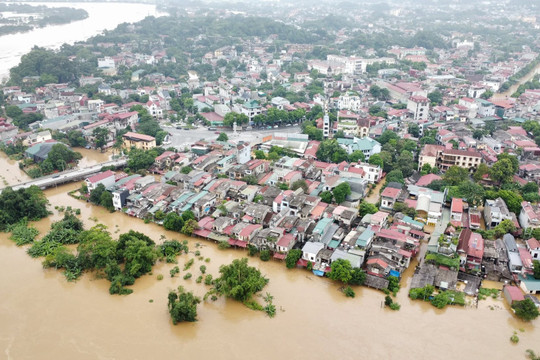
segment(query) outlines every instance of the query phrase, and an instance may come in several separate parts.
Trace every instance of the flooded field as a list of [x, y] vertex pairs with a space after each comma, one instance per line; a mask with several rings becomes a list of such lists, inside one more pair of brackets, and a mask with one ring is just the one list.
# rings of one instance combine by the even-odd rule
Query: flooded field
[[[172, 326], [166, 307], [168, 290], [182, 285], [202, 297], [208, 287], [194, 283], [202, 263], [208, 267], [207, 273], [217, 276], [219, 265], [247, 254], [239, 250], [218, 250], [216, 245], [201, 240], [200, 254], [211, 259], [210, 264], [197, 260], [190, 270], [194, 276], [189, 280], [182, 280], [183, 270], [178, 277], [170, 278], [169, 271], [175, 264], [157, 263], [152, 274], [140, 278], [133, 287], [134, 293], [127, 296], [112, 296], [108, 294], [108, 282], [87, 274], [75, 283], [67, 282], [60, 271], [42, 269], [41, 260], [33, 259], [7, 239], [7, 234], [0, 234], [0, 346], [6, 359], [34, 359], [38, 353], [42, 358], [71, 359], [142, 359], [183, 357], [197, 359], [236, 359], [250, 357], [261, 359], [289, 358], [296, 359], [308, 357], [338, 359], [368, 358], [383, 359], [451, 359], [465, 357], [503, 359], [525, 359], [525, 349], [531, 348], [540, 351], [540, 333], [535, 322], [526, 324], [513, 317], [501, 300], [483, 300], [478, 307], [436, 309], [429, 304], [407, 299], [407, 289], [414, 264], [404, 278], [397, 300], [401, 305], [401, 310], [396, 312], [381, 307], [384, 297], [383, 293], [363, 287], [356, 288], [356, 299], [347, 298], [338, 290], [339, 285], [300, 269], [287, 270], [283, 264], [274, 261], [264, 262], [251, 258], [250, 263], [258, 267], [270, 280], [266, 290], [272, 294], [278, 311], [274, 320], [227, 299], [200, 304], [198, 312], [199, 322]], [[79, 184], [72, 184], [45, 191], [52, 205], [81, 208], [81, 217], [89, 228], [96, 223], [88, 218], [99, 218], [115, 236], [132, 229], [146, 233], [158, 242], [163, 234], [168, 238], [184, 239], [181, 235], [168, 232], [155, 224], [148, 224], [120, 213], [109, 214], [105, 210], [71, 198], [65, 193]], [[54, 210], [54, 215], [35, 224], [43, 234], [60, 215]], [[194, 254], [196, 239], [189, 239], [191, 253], [179, 258], [179, 268]], [[518, 331], [520, 342], [514, 346], [509, 339], [514, 331]], [[155, 279], [158, 274], [164, 274], [162, 282]]]
[[14, 160], [10, 160], [8, 156], [4, 152], [0, 151], [0, 188], [9, 185], [15, 185], [19, 183], [31, 180], [29, 176], [21, 170], [18, 165], [18, 162]]

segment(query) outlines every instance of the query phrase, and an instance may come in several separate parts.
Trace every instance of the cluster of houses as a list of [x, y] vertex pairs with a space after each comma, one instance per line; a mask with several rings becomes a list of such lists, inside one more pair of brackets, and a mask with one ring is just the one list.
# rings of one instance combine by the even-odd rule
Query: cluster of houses
[[[190, 153], [163, 152], [150, 169], [161, 175], [158, 181], [154, 175], [141, 176], [107, 171], [89, 177], [86, 182], [90, 192], [100, 184], [113, 194], [113, 206], [131, 216], [154, 220], [157, 213], [175, 212], [179, 214], [189, 210], [195, 215], [199, 226], [193, 235], [213, 241], [225, 241], [234, 246], [245, 248], [251, 246], [272, 251], [276, 259], [284, 259], [292, 248], [301, 249], [303, 254], [297, 265], [310, 266], [320, 275], [329, 271], [331, 263], [337, 259], [348, 259], [354, 267], [366, 268], [369, 286], [385, 288], [391, 275], [399, 277], [407, 269], [419, 250], [420, 242], [428, 236], [422, 231], [431, 210], [441, 205], [445, 194], [412, 185], [407, 189], [397, 189], [399, 198], [405, 198], [412, 203], [418, 201], [418, 217], [412, 218], [404, 214], [381, 211], [360, 217], [358, 211], [359, 201], [367, 195], [368, 184], [380, 181], [381, 169], [368, 164], [329, 164], [306, 158], [283, 158], [273, 164], [265, 160], [251, 159], [250, 145], [246, 143], [210, 142], [194, 144]], [[328, 204], [321, 201], [320, 192], [331, 191], [344, 181], [351, 185], [351, 193], [342, 204]], [[297, 180], [304, 180], [308, 188], [290, 189]], [[259, 180], [256, 184], [249, 184], [241, 179], [249, 175]], [[378, 173], [377, 178], [369, 177], [371, 167]], [[193, 169], [187, 174], [179, 171], [189, 165]], [[383, 198], [395, 196], [384, 191]], [[279, 188], [278, 184], [286, 184], [286, 190]]]
[[[292, 248], [303, 250], [299, 265], [312, 267], [318, 274], [325, 274], [335, 259], [345, 259], [366, 270], [370, 287], [386, 288], [388, 275], [400, 277], [420, 250], [421, 240], [428, 240], [428, 257], [417, 270], [412, 286], [434, 285], [442, 289], [455, 289], [459, 280], [467, 282], [466, 292], [474, 294], [482, 278], [515, 282], [527, 293], [540, 291], [538, 281], [532, 278], [532, 265], [539, 255], [538, 241], [532, 237], [522, 244], [514, 236], [529, 237], [530, 230], [540, 227], [539, 206], [523, 201], [520, 214], [510, 212], [503, 199], [487, 200], [480, 209], [469, 205], [461, 199], [448, 197], [447, 190], [436, 191], [427, 187], [442, 176], [413, 174], [404, 184], [389, 182], [380, 194], [378, 212], [360, 217], [357, 208], [373, 186], [385, 178], [382, 167], [368, 163], [370, 158], [384, 150], [378, 139], [387, 130], [422, 144], [416, 155], [419, 171], [427, 165], [443, 173], [454, 165], [473, 172], [482, 164], [493, 165], [502, 152], [518, 155], [520, 164], [515, 183], [540, 182], [540, 146], [520, 124], [539, 118], [540, 89], [527, 89], [513, 97], [492, 96], [514, 75], [537, 60], [539, 55], [527, 45], [501, 60], [497, 48], [481, 36], [455, 32], [440, 37], [451, 46], [434, 48], [392, 46], [385, 49], [358, 48], [347, 54], [313, 58], [313, 44], [281, 43], [277, 52], [276, 35], [237, 40], [240, 44], [205, 50], [203, 56], [186, 53], [187, 75], [176, 79], [151, 70], [151, 66], [178, 63], [161, 39], [149, 44], [147, 53], [139, 53], [139, 45], [132, 41], [80, 46], [110, 49], [97, 59], [96, 76], [80, 76], [78, 86], [95, 86], [100, 98], [78, 90], [75, 84], [49, 84], [24, 92], [40, 78], [24, 77], [22, 85], [1, 88], [7, 104], [16, 106], [25, 114], [41, 114], [43, 119], [30, 124], [31, 132], [22, 132], [7, 119], [0, 118], [0, 141], [25, 145], [25, 155], [39, 162], [46, 158], [57, 133], [80, 132], [91, 147], [97, 144], [95, 129], [106, 129], [105, 148], [113, 146], [120, 132], [125, 148], [151, 149], [156, 147], [156, 138], [138, 133], [139, 115], [132, 107], [142, 108], [163, 124], [184, 112], [197, 118], [221, 130], [228, 113], [239, 113], [249, 118], [246, 127], [261, 127], [260, 116], [273, 113], [303, 114], [320, 105], [325, 115], [314, 121], [326, 140], [340, 133], [337, 143], [349, 154], [360, 151], [366, 160], [358, 162], [325, 163], [316, 158], [321, 142], [293, 131], [269, 133], [257, 143], [212, 141], [209, 137], [189, 144], [190, 152], [166, 151], [156, 158], [147, 177], [107, 171], [86, 179], [89, 190], [102, 183], [113, 195], [114, 208], [134, 217], [155, 219], [157, 213], [192, 211], [200, 225], [193, 235], [243, 248], [251, 246], [272, 251], [276, 259], [283, 259]], [[396, 5], [391, 17], [372, 19], [376, 24], [400, 31], [413, 10]], [[494, 241], [483, 238], [478, 230], [493, 229], [505, 219], [513, 222], [517, 231]], [[321, 202], [321, 193], [332, 190], [346, 182], [352, 191], [340, 205]], [[254, 146], [265, 151], [277, 145], [295, 156], [284, 156], [274, 162], [252, 158]], [[131, 86], [122, 89], [111, 80], [121, 66], [131, 69]], [[337, 45], [350, 41], [356, 32], [331, 30]], [[290, 116], [270, 125], [283, 127], [306, 119]], [[216, 76], [211, 80], [194, 70], [200, 65], [211, 68]], [[177, 103], [188, 94], [190, 105], [178, 112]], [[493, 185], [487, 173], [479, 183]], [[373, 30], [368, 28], [356, 31], [370, 37]], [[291, 189], [301, 179], [307, 186]], [[427, 134], [433, 139], [424, 143], [419, 140]], [[202, 34], [192, 41], [204, 41], [207, 35]], [[424, 12], [434, 11], [429, 5], [422, 5]], [[537, 22], [520, 18], [526, 25]], [[181, 171], [189, 166], [192, 170], [187, 174]], [[100, 99], [114, 97], [114, 103]], [[306, 16], [303, 9], [295, 17]], [[395, 212], [398, 203], [404, 211]]]
[[[535, 279], [533, 261], [540, 259], [539, 241], [533, 237], [523, 241], [517, 241], [515, 237], [539, 227], [534, 222], [540, 214], [537, 207], [524, 200], [518, 220], [515, 214], [509, 211], [503, 199], [486, 200], [483, 212], [468, 206], [462, 199], [454, 198], [450, 202], [449, 221], [440, 222], [430, 237], [427, 249], [427, 255], [416, 270], [411, 287], [415, 288], [431, 285], [443, 290], [457, 290], [458, 280], [466, 283], [465, 292], [470, 295], [476, 295], [483, 279], [508, 283], [515, 282], [525, 294], [540, 294], [540, 280]], [[493, 229], [504, 220], [510, 220], [517, 228], [513, 234], [508, 233], [494, 240], [484, 238], [478, 229]]]
[[[537, 292], [539, 282], [532, 278], [533, 260], [540, 258], [540, 248], [537, 239], [529, 239], [524, 246], [518, 246], [511, 233], [498, 240], [484, 240], [476, 230], [482, 228], [492, 229], [506, 219], [515, 223], [520, 232], [540, 225], [540, 212], [537, 206], [524, 202], [518, 219], [508, 208], [501, 198], [486, 201], [483, 211], [468, 206], [461, 198], [448, 198], [447, 191], [435, 191], [426, 186], [441, 177], [433, 174], [407, 179], [407, 185], [391, 182], [380, 192], [379, 211], [359, 218], [358, 205], [367, 194], [371, 184], [376, 184], [383, 178], [380, 167], [362, 163], [331, 164], [318, 161], [305, 154], [303, 158], [284, 157], [274, 162], [251, 158], [251, 144], [243, 142], [200, 141], [194, 144], [188, 153], [166, 151], [156, 158], [150, 170], [160, 178], [107, 171], [86, 179], [90, 191], [101, 182], [113, 195], [114, 208], [134, 217], [154, 220], [157, 213], [175, 212], [179, 214], [189, 210], [195, 215], [199, 226], [194, 232], [194, 236], [243, 248], [251, 246], [272, 251], [275, 259], [284, 259], [291, 249], [302, 249], [302, 256], [297, 265], [311, 268], [322, 276], [336, 259], [348, 259], [354, 266], [366, 269], [369, 286], [386, 288], [389, 276], [401, 276], [418, 253], [422, 240], [428, 240], [428, 253], [457, 259], [457, 267], [451, 268], [429, 262], [424, 264], [417, 273], [423, 281], [413, 281], [413, 286], [437, 285], [442, 289], [455, 289], [458, 280], [468, 280], [467, 292], [473, 295], [484, 277], [499, 281], [515, 281], [527, 292]], [[318, 196], [324, 191], [330, 191], [343, 182], [350, 184], [351, 192], [342, 204], [327, 204]], [[393, 210], [398, 202], [415, 211], [413, 217]], [[291, 190], [297, 180], [304, 180], [306, 186]], [[188, 166], [192, 169], [188, 174], [181, 172]], [[243, 180], [251, 177], [250, 183]]]

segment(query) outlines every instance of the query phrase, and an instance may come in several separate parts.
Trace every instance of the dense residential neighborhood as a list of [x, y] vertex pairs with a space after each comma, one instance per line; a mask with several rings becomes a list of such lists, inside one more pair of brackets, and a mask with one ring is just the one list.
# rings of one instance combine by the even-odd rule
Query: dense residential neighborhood
[[[408, 44], [398, 39], [388, 45], [354, 46], [360, 35], [377, 36], [373, 26], [352, 30], [346, 27], [325, 31], [325, 39], [296, 41], [306, 31], [281, 23], [274, 32], [240, 33], [230, 38], [235, 44], [214, 43], [207, 34], [186, 34], [186, 49], [180, 52], [168, 32], [151, 26], [159, 20], [147, 18], [136, 26], [123, 27], [75, 46], [79, 51], [62, 50], [49, 56], [64, 57], [79, 70], [66, 74], [33, 73], [25, 61], [48, 54], [48, 50], [35, 48], [12, 73], [12, 82], [2, 87], [2, 103], [6, 112], [0, 119], [1, 147], [32, 177], [61, 173], [77, 167], [77, 148], [85, 147], [127, 159], [127, 166], [118, 172], [108, 168], [85, 179], [83, 195], [90, 199], [94, 191], [106, 192], [99, 205], [228, 247], [270, 252], [276, 261], [284, 261], [296, 249], [296, 264], [320, 276], [328, 275], [336, 261], [345, 260], [366, 273], [365, 286], [394, 292], [396, 282], [414, 265], [411, 291], [432, 287], [441, 293], [447, 291], [477, 296], [484, 280], [504, 282], [504, 294], [509, 303], [523, 300], [525, 294], [540, 294], [540, 142], [538, 65], [540, 61], [540, 39], [502, 50], [489, 36], [470, 31], [422, 32], [421, 40]], [[197, 221], [188, 229], [175, 228], [169, 220], [187, 213]], [[523, 17], [517, 20], [523, 32], [539, 29], [536, 20]], [[237, 15], [225, 12], [213, 21], [231, 24]], [[403, 9], [396, 9], [396, 30], [406, 30], [406, 23], [399, 21]]]

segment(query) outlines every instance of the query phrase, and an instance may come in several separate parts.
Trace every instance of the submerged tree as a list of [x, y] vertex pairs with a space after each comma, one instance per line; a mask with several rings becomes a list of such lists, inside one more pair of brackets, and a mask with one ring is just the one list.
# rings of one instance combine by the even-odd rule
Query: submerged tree
[[243, 258], [241, 259], [236, 259], [229, 265], [222, 265], [219, 271], [221, 276], [215, 280], [214, 286], [210, 293], [228, 297], [238, 301], [245, 302], [251, 299], [254, 294], [261, 291], [265, 287], [269, 280], [262, 275], [259, 270], [254, 267], [248, 266], [248, 258]]
[[175, 325], [180, 322], [188, 321], [189, 322], [193, 322], [197, 320], [197, 306], [200, 302], [200, 298], [193, 295], [193, 292], [186, 292], [182, 286], [180, 286], [177, 291], [170, 291], [168, 295], [168, 304], [169, 312], [171, 316], [172, 320]]
[[516, 302], [512, 304], [512, 308], [515, 310], [515, 314], [520, 318], [526, 321], [529, 321], [537, 318], [540, 314], [538, 309], [532, 300], [528, 299], [524, 299], [526, 300]]
[[302, 256], [302, 250], [300, 249], [293, 249], [288, 252], [288, 253], [285, 259], [286, 267], [290, 269], [294, 268], [296, 265], [298, 261]]

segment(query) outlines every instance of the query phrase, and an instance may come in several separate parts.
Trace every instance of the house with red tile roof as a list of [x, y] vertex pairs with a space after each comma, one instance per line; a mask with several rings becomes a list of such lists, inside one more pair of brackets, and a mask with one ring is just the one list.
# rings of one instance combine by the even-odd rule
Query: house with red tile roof
[[432, 183], [433, 181], [442, 179], [441, 177], [435, 174], [426, 174], [419, 179], [415, 185], [425, 187]]
[[440, 145], [426, 144], [422, 149], [419, 155], [419, 165], [418, 170], [420, 171], [425, 164], [429, 164], [432, 168], [436, 167], [436, 162], [438, 153], [444, 149], [444, 147]]
[[400, 189], [395, 188], [391, 187], [386, 187], [381, 194], [381, 207], [380, 205], [381, 210], [392, 210], [395, 203], [401, 194], [402, 190]]
[[469, 228], [474, 229], [478, 229], [480, 228], [482, 215], [480, 211], [477, 209], [473, 208], [469, 208]]
[[383, 229], [387, 224], [387, 220], [389, 216], [388, 212], [379, 211], [371, 215], [370, 224], [372, 225], [379, 226]]
[[517, 248], [519, 252], [519, 256], [523, 265], [523, 270], [525, 274], [528, 274], [533, 275], [533, 259], [531, 255], [527, 249], [522, 247]]
[[531, 238], [526, 241], [526, 246], [534, 261], [535, 260], [536, 260], [540, 261], [540, 243], [537, 239], [533, 238]]
[[515, 302], [521, 301], [525, 300], [524, 295], [520, 288], [516, 286], [505, 285], [503, 288], [503, 294], [506, 300], [508, 301], [509, 305], [511, 305]]
[[469, 228], [464, 228], [460, 234], [459, 238], [458, 249], [458, 254], [460, 254], [461, 260], [461, 265], [466, 265], [466, 269], [469, 270], [480, 271], [482, 262], [482, 258], [484, 253], [484, 240], [482, 236], [478, 233], [473, 233]]
[[165, 152], [158, 156], [155, 160], [155, 164], [156, 164], [158, 168], [162, 169], [171, 167], [174, 162], [174, 161], [178, 156], [178, 154], [172, 151], [165, 151]]
[[519, 216], [519, 220], [520, 224], [523, 229], [534, 228], [540, 228], [540, 208], [536, 205], [532, 205], [530, 202], [524, 201], [521, 204], [522, 208]]
[[128, 132], [123, 135], [123, 142], [124, 142], [123, 146], [129, 149], [133, 147], [139, 149], [148, 150], [156, 147], [156, 142], [154, 137], [147, 135], [132, 132]]
[[257, 232], [261, 229], [262, 229], [262, 225], [258, 224], [250, 224], [246, 226], [239, 232], [238, 237], [238, 239], [248, 242], [252, 239], [253, 239]]
[[383, 278], [387, 276], [391, 269], [388, 263], [383, 260], [384, 259], [374, 257], [367, 260], [366, 272], [371, 275], [373, 275], [379, 277], [383, 277]]
[[288, 253], [293, 247], [296, 242], [296, 237], [294, 234], [288, 233], [289, 234], [285, 234], [277, 241], [276, 246], [278, 252], [284, 253]]
[[457, 222], [461, 225], [463, 213], [463, 200], [460, 198], [454, 198], [452, 199], [451, 208], [451, 220]]
[[86, 184], [90, 192], [94, 190], [99, 184], [102, 184], [107, 188], [115, 184], [115, 173], [110, 170], [106, 170], [108, 171], [101, 172], [95, 175], [89, 177], [85, 179]]

